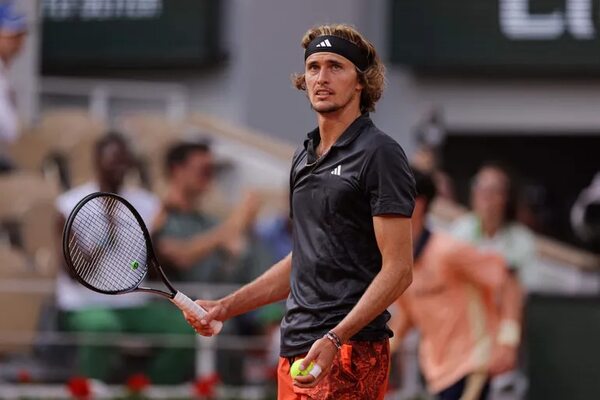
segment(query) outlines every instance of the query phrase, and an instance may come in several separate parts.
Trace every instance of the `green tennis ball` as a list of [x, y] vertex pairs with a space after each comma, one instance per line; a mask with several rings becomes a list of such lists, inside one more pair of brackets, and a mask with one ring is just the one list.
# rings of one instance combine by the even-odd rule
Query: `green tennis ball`
[[310, 364], [306, 369], [302, 370], [300, 370], [300, 365], [304, 359], [299, 359], [295, 361], [294, 361], [290, 369], [290, 374], [292, 378], [296, 378], [298, 376], [305, 376], [309, 375], [309, 374], [315, 364], [312, 361]]
[[131, 265], [130, 263], [132, 269], [134, 270], [138, 269], [139, 265], [139, 262], [135, 260], [131, 262]]

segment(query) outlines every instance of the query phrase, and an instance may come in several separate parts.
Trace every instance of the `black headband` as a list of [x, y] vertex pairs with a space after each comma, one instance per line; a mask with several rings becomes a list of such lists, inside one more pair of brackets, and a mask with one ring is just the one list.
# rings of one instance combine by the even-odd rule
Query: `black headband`
[[367, 52], [362, 50], [355, 44], [347, 40], [337, 36], [327, 35], [317, 37], [310, 42], [306, 48], [304, 58], [305, 61], [312, 54], [320, 52], [329, 52], [337, 54], [344, 57], [353, 63], [359, 70], [364, 71], [369, 65], [369, 58]]

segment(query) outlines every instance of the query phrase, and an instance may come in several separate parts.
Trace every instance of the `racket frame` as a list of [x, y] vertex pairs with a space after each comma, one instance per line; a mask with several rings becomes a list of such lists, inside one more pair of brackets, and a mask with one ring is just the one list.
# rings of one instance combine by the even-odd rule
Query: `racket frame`
[[[111, 295], [135, 292], [145, 292], [159, 295], [172, 300], [178, 292], [172, 285], [158, 262], [147, 227], [136, 209], [126, 200], [122, 197], [114, 193], [106, 192], [96, 192], [86, 196], [78, 202], [71, 212], [65, 224], [62, 240], [63, 252], [66, 264], [70, 271], [72, 276], [80, 283], [91, 290], [101, 293]], [[81, 208], [93, 199], [99, 197], [104, 197], [113, 198], [126, 206], [138, 223], [144, 236], [146, 247], [146, 270], [138, 285], [130, 289], [126, 290], [109, 291], [101, 290], [89, 284], [82, 279], [77, 272], [71, 260], [72, 257], [69, 248], [69, 237], [72, 230], [72, 225]], [[169, 292], [153, 288], [139, 286], [148, 274], [151, 267], [157, 272], [165, 285], [169, 290]]]

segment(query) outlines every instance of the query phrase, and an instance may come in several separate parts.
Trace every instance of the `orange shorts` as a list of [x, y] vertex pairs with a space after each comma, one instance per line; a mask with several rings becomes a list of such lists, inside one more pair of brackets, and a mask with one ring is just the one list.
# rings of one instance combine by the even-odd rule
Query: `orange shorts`
[[385, 340], [376, 342], [351, 342], [342, 346], [329, 371], [314, 388], [300, 388], [293, 385], [293, 381], [290, 375], [290, 362], [305, 356], [299, 356], [292, 359], [280, 357], [278, 368], [278, 400], [383, 400], [387, 389], [389, 361], [389, 341]]

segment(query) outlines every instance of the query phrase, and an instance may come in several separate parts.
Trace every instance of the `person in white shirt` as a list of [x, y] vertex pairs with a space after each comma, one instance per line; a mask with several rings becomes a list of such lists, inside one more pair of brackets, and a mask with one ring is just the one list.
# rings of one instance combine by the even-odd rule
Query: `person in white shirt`
[[[193, 332], [179, 313], [173, 312], [169, 303], [162, 301], [154, 301], [145, 294], [130, 294], [113, 296], [96, 293], [86, 288], [70, 277], [66, 271], [61, 271], [57, 279], [56, 294], [58, 307], [61, 312], [60, 322], [67, 331], [99, 333], [103, 332], [187, 334], [193, 344]], [[127, 143], [123, 137], [115, 133], [111, 133], [98, 140], [96, 144], [94, 158], [96, 173], [96, 180], [72, 189], [58, 197], [56, 205], [59, 212], [58, 227], [61, 233], [67, 217], [78, 202], [88, 194], [98, 191], [116, 193], [127, 199], [139, 212], [149, 229], [160, 208], [160, 202], [156, 196], [142, 189], [124, 186], [124, 179], [132, 164], [132, 156]], [[183, 382], [193, 371], [193, 352], [181, 347], [167, 348], [159, 351], [150, 364], [147, 372], [152, 382], [165, 384]], [[119, 352], [112, 350], [108, 351], [105, 347], [92, 345], [79, 347], [79, 372], [89, 377], [104, 381], [117, 380], [113, 373], [119, 359]]]
[[10, 160], [6, 154], [6, 146], [17, 138], [19, 134], [19, 124], [14, 92], [11, 87], [7, 74], [7, 70], [14, 59], [19, 53], [23, 46], [27, 32], [27, 22], [24, 14], [22, 14], [15, 10], [13, 2], [4, 2], [0, 7], [0, 171], [12, 169]]
[[533, 233], [525, 226], [517, 221], [518, 194], [512, 173], [509, 168], [500, 163], [494, 162], [488, 162], [483, 165], [474, 178], [471, 187], [471, 203], [472, 211], [453, 223], [452, 232], [455, 236], [475, 244], [480, 248], [491, 249], [499, 252], [506, 258], [508, 263], [520, 281], [525, 280], [527, 272], [535, 258], [535, 246]]

